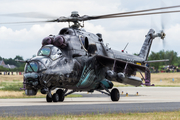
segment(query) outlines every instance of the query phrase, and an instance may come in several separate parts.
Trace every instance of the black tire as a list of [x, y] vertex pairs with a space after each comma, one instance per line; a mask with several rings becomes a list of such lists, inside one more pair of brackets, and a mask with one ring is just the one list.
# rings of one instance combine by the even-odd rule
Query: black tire
[[59, 102], [63, 102], [64, 100], [64, 91], [62, 89], [58, 89], [56, 92], [59, 96]]
[[47, 103], [48, 102], [52, 102], [52, 98], [49, 97], [47, 93], [46, 98]]
[[115, 89], [112, 89], [111, 94], [111, 100], [114, 101], [118, 101], [120, 97], [119, 90], [117, 88], [113, 88]]
[[58, 102], [59, 100], [59, 95], [56, 93], [54, 93], [52, 97], [53, 102]]

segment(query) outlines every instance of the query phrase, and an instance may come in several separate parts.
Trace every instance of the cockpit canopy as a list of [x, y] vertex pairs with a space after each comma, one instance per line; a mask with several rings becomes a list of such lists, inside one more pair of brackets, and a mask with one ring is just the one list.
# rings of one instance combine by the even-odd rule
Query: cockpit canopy
[[31, 72], [36, 72], [41, 71], [46, 69], [47, 68], [43, 65], [44, 64], [39, 61], [31, 61], [30, 63], [26, 64], [25, 71], [26, 73]]
[[51, 51], [51, 49], [50, 48], [45, 46], [46, 47], [41, 48], [38, 53], [38, 56], [49, 56]]
[[37, 56], [45, 56], [49, 57], [53, 60], [57, 60], [55, 59], [62, 57], [62, 51], [58, 48], [56, 46], [50, 45], [45, 45], [47, 46], [43, 46], [38, 52]]

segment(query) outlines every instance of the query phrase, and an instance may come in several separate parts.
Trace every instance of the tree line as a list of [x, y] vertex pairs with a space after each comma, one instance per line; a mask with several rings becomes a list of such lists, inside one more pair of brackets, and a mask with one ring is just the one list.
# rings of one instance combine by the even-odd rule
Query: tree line
[[156, 69], [160, 69], [164, 66], [168, 65], [173, 66], [180, 66], [180, 56], [179, 58], [177, 52], [173, 51], [174, 50], [166, 51], [162, 50], [158, 52], [154, 52], [152, 51], [148, 58], [148, 60], [156, 60], [169, 59], [169, 60], [168, 62], [164, 62], [150, 63], [149, 65], [150, 67], [154, 67]]
[[5, 68], [2, 66], [0, 66], [0, 71], [9, 71], [13, 72], [20, 71], [24, 71], [24, 69], [25, 63], [17, 62], [16, 59], [20, 60], [24, 60], [22, 56], [17, 55], [15, 58], [11, 58], [7, 59], [8, 58], [2, 58], [0, 55], [0, 61], [3, 60], [7, 66], [7, 64], [11, 65], [15, 65], [17, 67], [13, 69]]

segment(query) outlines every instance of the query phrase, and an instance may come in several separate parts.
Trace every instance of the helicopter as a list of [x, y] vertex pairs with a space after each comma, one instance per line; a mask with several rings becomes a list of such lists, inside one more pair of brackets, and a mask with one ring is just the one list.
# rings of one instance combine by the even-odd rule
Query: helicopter
[[[25, 95], [36, 95], [38, 90], [40, 90], [42, 94], [46, 94], [46, 102], [63, 102], [66, 96], [76, 92], [86, 91], [91, 92], [98, 91], [107, 95], [111, 98], [112, 101], [119, 101], [120, 96], [118, 88], [113, 88], [113, 81], [125, 84], [136, 86], [144, 85], [151, 86], [151, 80], [150, 71], [146, 64], [152, 62], [162, 62], [168, 60], [161, 60], [147, 61], [147, 60], [153, 40], [157, 37], [164, 39], [166, 34], [162, 31], [157, 33], [152, 29], [150, 29], [145, 37], [145, 40], [140, 51], [138, 55], [133, 55], [120, 51], [114, 50], [107, 46], [103, 42], [103, 38], [101, 33], [94, 34], [88, 32], [83, 29], [84, 25], [84, 21], [91, 20], [111, 18], [126, 17], [147, 15], [180, 12], [179, 10], [173, 11], [149, 12], [153, 11], [174, 8], [179, 6], [170, 6], [166, 7], [120, 13], [103, 15], [95, 16], [87, 16], [89, 15], [80, 16], [77, 11], [73, 11], [70, 17], [60, 17], [56, 19], [44, 21], [33, 21], [27, 23], [42, 22], [71, 22], [74, 24], [66, 28], [63, 28], [60, 30], [58, 35], [50, 35], [46, 37], [42, 40], [42, 45], [38, 52], [37, 51], [37, 56], [25, 61], [17, 60], [17, 61], [26, 63], [24, 70], [23, 79], [23, 83], [24, 87], [20, 89], [25, 90]], [[136, 77], [136, 72], [140, 72], [142, 78]], [[57, 89], [53, 95], [51, 90], [54, 90]], [[142, 74], [145, 73], [145, 78]], [[83, 21], [83, 24], [79, 23]]]

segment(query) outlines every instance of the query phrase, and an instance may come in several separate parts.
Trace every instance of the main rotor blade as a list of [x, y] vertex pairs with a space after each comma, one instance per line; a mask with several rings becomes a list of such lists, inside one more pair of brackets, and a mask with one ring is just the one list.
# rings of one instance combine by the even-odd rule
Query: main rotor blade
[[19, 22], [12, 22], [0, 23], [1, 24], [20, 24], [33, 23], [39, 23], [52, 22], [56, 22], [58, 20], [56, 19], [57, 20], [53, 20], [39, 21], [33, 21]]
[[51, 18], [52, 19], [57, 18], [57, 17], [50, 15], [36, 12], [26, 12], [24, 13], [18, 13], [4, 14], [0, 14], [0, 16], [4, 16], [13, 17], [19, 17], [32, 18], [39, 18], [46, 19]]
[[169, 11], [157, 12], [147, 13], [137, 14], [133, 14], [121, 15], [117, 16], [119, 15], [113, 16], [92, 16], [90, 17], [89, 15], [89, 19], [85, 19], [87, 20], [100, 19], [112, 18], [123, 17], [137, 16], [149, 15], [156, 14], [160, 14], [169, 13], [173, 13], [180, 12], [180, 10], [176, 10], [178, 11]]
[[[157, 14], [171, 13], [180, 12], [180, 10], [173, 11], [169, 11], [153, 12], [149, 12], [151, 11], [167, 9], [180, 7], [180, 5], [176, 5], [178, 6], [174, 6], [164, 7], [151, 9], [143, 10], [128, 12], [121, 13], [111, 14], [96, 16], [89, 16], [85, 15], [80, 17], [62, 17], [55, 19], [44, 21], [36, 21], [20, 22], [16, 22], [4, 23], [0, 23], [1, 24], [13, 24], [28, 23], [32, 23], [49, 22], [72, 22], [77, 23], [79, 21], [93, 20], [98, 19], [115, 18], [119, 17], [123, 17], [138, 16], [148, 15]], [[25, 13], [20, 13], [19, 16], [23, 15], [29, 17], [31, 17], [32, 13], [32, 11], [29, 15]], [[37, 14], [35, 15], [33, 16], [35, 17], [40, 17], [42, 16]], [[19, 15], [17, 14], [12, 14], [14, 15]], [[13, 15], [11, 14], [9, 14], [9, 15]], [[44, 17], [43, 14], [42, 17]]]
[[127, 12], [119, 13], [111, 14], [103, 15], [93, 16], [96, 17], [107, 17], [114, 16], [127, 14], [138, 13], [145, 12], [154, 11], [166, 9], [176, 8], [180, 7], [180, 5], [176, 5], [178, 6], [173, 6], [165, 7], [157, 8], [142, 10], [135, 11]]

